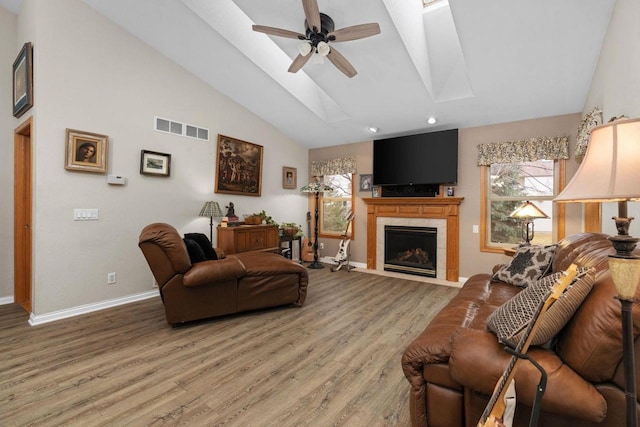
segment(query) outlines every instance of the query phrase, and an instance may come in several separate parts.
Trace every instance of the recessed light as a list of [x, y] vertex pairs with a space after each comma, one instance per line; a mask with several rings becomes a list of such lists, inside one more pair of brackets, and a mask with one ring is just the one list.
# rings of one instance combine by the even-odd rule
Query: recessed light
[[427, 119], [427, 123], [430, 124], [434, 124], [438, 121], [437, 120], [436, 118], [432, 116]]
[[375, 127], [370, 127], [369, 126], [368, 131], [372, 133], [377, 133], [379, 130], [379, 128]]

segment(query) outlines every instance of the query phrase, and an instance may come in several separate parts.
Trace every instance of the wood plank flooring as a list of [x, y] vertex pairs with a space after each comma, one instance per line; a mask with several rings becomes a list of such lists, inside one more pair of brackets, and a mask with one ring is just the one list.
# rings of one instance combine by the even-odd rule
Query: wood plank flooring
[[327, 269], [311, 270], [307, 301], [302, 308], [288, 307], [230, 316], [174, 328], [166, 324], [160, 299], [156, 298], [40, 326], [29, 327], [27, 314], [16, 305], [0, 306], [0, 425], [5, 426], [99, 426], [162, 426], [166, 425], [225, 426], [409, 426], [408, 384], [402, 372], [400, 358], [404, 349], [424, 328], [430, 319], [457, 293], [458, 289], [353, 271], [332, 273]]

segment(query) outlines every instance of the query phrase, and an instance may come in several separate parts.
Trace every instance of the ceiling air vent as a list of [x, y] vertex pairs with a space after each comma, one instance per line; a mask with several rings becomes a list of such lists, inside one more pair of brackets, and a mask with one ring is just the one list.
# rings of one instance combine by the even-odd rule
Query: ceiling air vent
[[193, 125], [186, 124], [172, 120], [158, 117], [155, 117], [155, 130], [161, 132], [169, 133], [202, 140], [207, 141], [209, 140], [209, 130], [205, 128], [201, 128]]

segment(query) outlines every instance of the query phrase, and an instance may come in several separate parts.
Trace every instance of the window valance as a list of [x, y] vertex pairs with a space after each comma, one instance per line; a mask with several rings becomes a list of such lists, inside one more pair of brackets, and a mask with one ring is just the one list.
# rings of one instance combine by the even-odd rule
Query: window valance
[[569, 159], [569, 148], [568, 137], [564, 136], [562, 137], [546, 137], [532, 138], [525, 140], [482, 144], [478, 145], [478, 166], [488, 166], [495, 163], [508, 163], [534, 161], [544, 159], [550, 160]]
[[312, 161], [311, 170], [311, 176], [340, 175], [352, 173], [357, 173], [357, 165], [355, 159], [351, 157], [345, 157], [343, 158], [339, 158], [327, 160]]

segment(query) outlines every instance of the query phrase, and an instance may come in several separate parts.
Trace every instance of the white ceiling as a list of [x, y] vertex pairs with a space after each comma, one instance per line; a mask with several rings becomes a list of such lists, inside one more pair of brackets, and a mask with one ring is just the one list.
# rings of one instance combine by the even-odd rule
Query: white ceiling
[[[287, 73], [287, 68], [297, 53], [298, 40], [270, 36], [251, 31], [252, 23], [304, 33], [304, 13], [301, 0], [83, 0], [90, 6], [300, 143], [311, 148], [356, 142], [391, 136], [454, 128], [464, 128], [582, 111], [615, 0], [549, 0], [527, 1], [498, 0], [442, 0], [431, 10], [423, 11], [421, 0], [318, 0], [320, 11], [334, 18], [336, 29], [363, 23], [379, 22], [381, 34], [364, 39], [333, 44], [355, 67], [359, 74], [349, 79], [328, 61], [323, 64], [308, 63], [296, 74]], [[1, 5], [17, 14], [21, 0], [0, 0]], [[366, 131], [369, 126], [379, 127], [380, 132], [374, 135]], [[437, 124], [427, 125], [426, 118], [436, 116]]]

